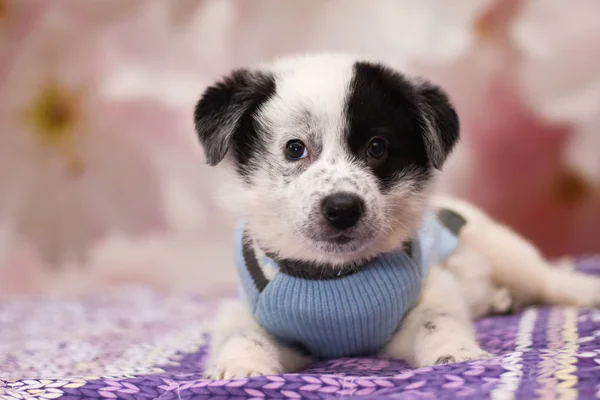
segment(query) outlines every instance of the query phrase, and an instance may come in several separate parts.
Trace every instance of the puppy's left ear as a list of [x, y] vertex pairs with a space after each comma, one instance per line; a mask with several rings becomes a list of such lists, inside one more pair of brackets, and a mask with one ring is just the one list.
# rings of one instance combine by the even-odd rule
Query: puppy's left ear
[[417, 84], [417, 91], [419, 99], [419, 104], [424, 116], [427, 131], [425, 135], [429, 156], [433, 165], [437, 170], [441, 169], [445, 161], [459, 140], [460, 130], [459, 120], [457, 115], [447, 96], [441, 88], [428, 82], [422, 82]]
[[275, 91], [275, 81], [273, 76], [267, 72], [238, 69], [215, 84], [207, 88], [195, 107], [194, 116], [195, 127], [201, 143], [203, 146], [207, 162], [212, 166], [216, 165], [221, 162], [236, 139], [242, 141], [252, 135], [255, 128], [252, 118], [254, 113]]

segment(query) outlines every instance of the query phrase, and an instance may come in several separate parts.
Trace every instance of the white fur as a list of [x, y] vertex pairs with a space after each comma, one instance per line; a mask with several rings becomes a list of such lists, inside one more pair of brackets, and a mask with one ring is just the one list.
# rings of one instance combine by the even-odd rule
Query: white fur
[[[435, 198], [431, 203], [429, 189], [416, 189], [417, 178], [407, 171], [387, 194], [378, 190], [376, 178], [350, 159], [343, 141], [343, 109], [351, 78], [354, 56], [323, 55], [285, 59], [267, 68], [276, 74], [277, 94], [259, 108], [256, 120], [273, 138], [257, 160], [250, 185], [234, 173], [225, 188], [223, 198], [229, 207], [246, 219], [248, 232], [261, 249], [288, 258], [328, 263], [334, 266], [363, 260], [396, 249], [416, 232], [426, 211], [431, 207], [443, 206], [461, 213], [468, 221], [461, 233], [459, 249], [445, 262], [433, 264], [418, 304], [404, 319], [399, 330], [383, 351], [385, 355], [405, 359], [417, 366], [478, 359], [492, 356], [480, 348], [474, 336], [471, 320], [486, 315], [538, 303], [596, 307], [600, 305], [600, 279], [551, 267], [530, 243], [488, 217], [473, 206], [452, 198]], [[275, 341], [258, 325], [244, 304], [228, 305], [221, 313], [214, 334], [207, 374], [210, 378], [228, 378], [291, 372], [306, 366], [310, 361]], [[361, 236], [360, 247], [333, 252], [321, 246], [310, 234], [326, 234], [316, 216], [319, 202], [324, 196], [339, 191], [355, 193], [365, 200], [367, 211], [356, 233]], [[309, 155], [307, 159], [293, 163], [286, 162], [282, 157], [286, 141], [299, 138], [307, 144]], [[438, 144], [433, 141], [429, 145], [433, 152]], [[432, 110], [424, 110], [426, 118]]]
[[240, 377], [276, 374], [297, 370], [308, 365], [310, 360], [279, 344], [264, 331], [256, 322], [243, 303], [234, 301], [224, 304], [219, 311], [219, 315], [216, 321], [210, 352], [211, 356], [206, 368], [205, 375], [213, 379], [228, 379]]

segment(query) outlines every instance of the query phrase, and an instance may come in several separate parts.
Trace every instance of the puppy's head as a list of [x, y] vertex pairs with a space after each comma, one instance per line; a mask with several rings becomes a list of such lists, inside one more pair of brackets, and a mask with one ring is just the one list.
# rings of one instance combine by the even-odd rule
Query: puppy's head
[[281, 257], [339, 265], [360, 261], [399, 247], [418, 230], [427, 202], [428, 190], [436, 169], [440, 169], [459, 137], [458, 119], [445, 94], [437, 87], [425, 82], [412, 81], [400, 73], [380, 64], [356, 59], [350, 56], [322, 54], [285, 59], [269, 66], [251, 70], [238, 70], [206, 90], [195, 109], [195, 125], [209, 164], [227, 163], [236, 178], [226, 188], [225, 200], [246, 219], [250, 233], [263, 249]]

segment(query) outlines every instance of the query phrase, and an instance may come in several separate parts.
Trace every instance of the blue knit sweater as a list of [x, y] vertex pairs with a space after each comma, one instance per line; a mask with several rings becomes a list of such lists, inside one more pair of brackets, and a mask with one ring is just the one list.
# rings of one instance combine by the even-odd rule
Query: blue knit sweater
[[254, 246], [245, 234], [243, 223], [239, 225], [236, 234], [236, 262], [241, 284], [241, 294], [249, 304], [251, 311], [258, 322], [267, 332], [282, 342], [302, 349], [314, 357], [326, 359], [379, 353], [398, 328], [404, 316], [417, 302], [432, 259], [444, 260], [454, 251], [458, 244], [457, 232], [465, 221], [456, 214], [445, 209], [442, 219], [433, 214], [427, 216], [421, 229], [414, 239], [400, 250], [380, 256], [359, 268], [345, 271], [341, 274], [305, 277], [303, 269], [312, 268], [309, 264], [296, 263], [256, 254]]

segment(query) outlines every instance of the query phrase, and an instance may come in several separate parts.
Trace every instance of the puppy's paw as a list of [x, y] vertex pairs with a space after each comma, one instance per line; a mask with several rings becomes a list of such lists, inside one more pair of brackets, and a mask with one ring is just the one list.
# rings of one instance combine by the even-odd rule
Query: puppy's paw
[[504, 287], [495, 287], [492, 292], [490, 302], [491, 308], [493, 313], [502, 314], [510, 311], [513, 306], [513, 300], [510, 293], [508, 289]]
[[600, 309], [600, 280], [596, 277], [594, 277], [595, 285], [596, 291], [595, 289], [594, 297], [591, 303], [591, 308], [596, 308]]
[[[573, 296], [572, 299], [565, 298], [564, 300], [560, 298], [555, 303], [578, 307], [591, 308], [600, 308], [600, 278], [595, 276], [581, 275], [575, 276], [580, 281], [576, 284], [572, 284], [572, 291], [566, 296]], [[573, 279], [574, 283], [575, 279]]]
[[544, 289], [542, 301], [547, 304], [590, 308], [600, 308], [600, 277], [594, 276], [559, 268], [549, 267], [546, 279], [547, 283]]
[[489, 353], [478, 347], [466, 347], [444, 346], [421, 358], [419, 367], [449, 364], [493, 358], [493, 354]]
[[236, 359], [216, 363], [216, 364], [208, 368], [204, 375], [205, 378], [215, 380], [241, 378], [280, 374], [284, 371], [277, 362], [264, 362], [260, 363], [248, 357], [241, 356]]
[[[571, 305], [580, 307], [595, 308], [600, 308], [600, 278], [596, 276], [590, 275], [578, 274], [574, 276], [572, 286], [573, 296], [576, 296], [575, 300]], [[568, 304], [570, 302], [566, 301], [564, 302]]]
[[204, 374], [205, 378], [218, 380], [278, 374], [284, 373], [284, 369], [279, 359], [276, 348], [262, 337], [254, 337], [242, 335], [236, 335], [227, 340], [222, 347], [209, 363]]

